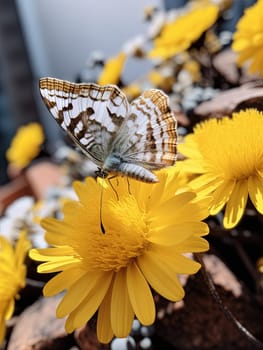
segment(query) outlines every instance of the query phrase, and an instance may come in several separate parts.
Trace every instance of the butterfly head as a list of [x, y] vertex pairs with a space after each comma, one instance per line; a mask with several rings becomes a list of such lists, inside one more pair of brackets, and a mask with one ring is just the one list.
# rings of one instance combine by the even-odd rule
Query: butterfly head
[[108, 178], [106, 177], [110, 174], [109, 173], [105, 171], [98, 167], [98, 170], [96, 171], [95, 172], [96, 177], [99, 177], [103, 179]]

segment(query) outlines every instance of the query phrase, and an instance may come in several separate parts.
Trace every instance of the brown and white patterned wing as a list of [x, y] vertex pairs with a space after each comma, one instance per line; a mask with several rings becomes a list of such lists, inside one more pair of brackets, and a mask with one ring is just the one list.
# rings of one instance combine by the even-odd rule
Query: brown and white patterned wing
[[113, 147], [118, 148], [122, 158], [125, 162], [139, 165], [145, 168], [152, 170], [163, 168], [175, 164], [177, 155], [177, 123], [174, 115], [170, 109], [168, 102], [168, 96], [161, 91], [156, 89], [152, 89], [146, 91], [131, 103], [130, 112], [117, 137], [114, 142]]
[[100, 168], [111, 149], [113, 141], [128, 113], [129, 105], [125, 95], [116, 86], [110, 85], [101, 86], [92, 83], [86, 84], [77, 84], [53, 78], [42, 78], [40, 81], [40, 93], [47, 107], [58, 123], [69, 135], [77, 145], [79, 145], [83, 152], [93, 160]]

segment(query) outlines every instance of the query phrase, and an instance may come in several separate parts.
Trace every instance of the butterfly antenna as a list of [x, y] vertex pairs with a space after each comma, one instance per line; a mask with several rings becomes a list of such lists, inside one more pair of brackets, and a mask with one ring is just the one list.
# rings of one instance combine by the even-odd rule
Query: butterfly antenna
[[103, 173], [102, 180], [103, 180], [102, 182], [102, 186], [100, 196], [100, 225], [101, 231], [104, 235], [106, 231], [105, 230], [102, 220], [102, 204], [103, 196], [104, 182], [105, 178]]

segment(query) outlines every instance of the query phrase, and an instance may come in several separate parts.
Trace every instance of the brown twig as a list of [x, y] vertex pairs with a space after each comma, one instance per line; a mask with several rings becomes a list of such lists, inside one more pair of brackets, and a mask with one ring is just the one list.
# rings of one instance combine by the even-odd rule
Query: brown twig
[[206, 269], [202, 258], [202, 254], [196, 252], [195, 256], [198, 261], [201, 265], [202, 267], [201, 269], [202, 275], [207, 285], [212, 296], [226, 317], [235, 326], [239, 332], [245, 336], [249, 341], [255, 345], [257, 349], [263, 349], [263, 343], [252, 335], [235, 317], [232, 313], [223, 302], [216, 289], [211, 276]]

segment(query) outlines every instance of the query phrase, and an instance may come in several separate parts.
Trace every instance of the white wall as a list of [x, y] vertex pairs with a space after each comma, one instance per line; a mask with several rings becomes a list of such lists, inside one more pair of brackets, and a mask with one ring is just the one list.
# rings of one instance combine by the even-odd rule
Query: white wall
[[36, 77], [45, 76], [47, 75], [70, 80], [74, 80], [79, 72], [84, 66], [89, 54], [94, 50], [98, 50], [103, 52], [107, 56], [116, 54], [127, 40], [139, 34], [144, 33], [147, 27], [143, 20], [143, 10], [145, 5], [160, 5], [161, 0], [42, 0], [17, 0], [18, 7], [20, 12], [26, 39]]

